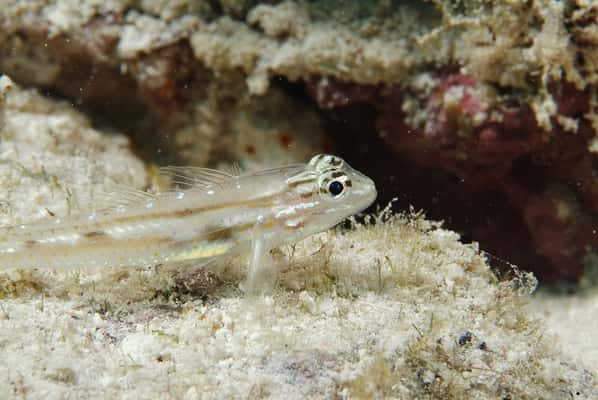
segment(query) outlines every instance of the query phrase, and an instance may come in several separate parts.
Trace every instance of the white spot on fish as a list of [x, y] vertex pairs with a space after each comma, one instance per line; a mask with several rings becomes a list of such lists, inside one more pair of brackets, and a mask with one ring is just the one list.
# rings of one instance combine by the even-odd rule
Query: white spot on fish
[[278, 218], [291, 215], [295, 213], [295, 209], [293, 208], [286, 208], [276, 213], [275, 217]]
[[52, 238], [54, 242], [69, 242], [73, 243], [77, 242], [80, 238], [80, 234], [67, 234], [63, 235], [60, 235], [54, 238]]

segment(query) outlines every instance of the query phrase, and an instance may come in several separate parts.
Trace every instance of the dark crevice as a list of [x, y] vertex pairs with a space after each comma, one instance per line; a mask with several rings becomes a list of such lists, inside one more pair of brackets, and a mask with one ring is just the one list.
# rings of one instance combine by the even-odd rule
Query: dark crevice
[[[395, 197], [399, 200], [393, 204], [394, 211], [408, 211], [412, 206], [417, 210], [424, 210], [428, 218], [444, 221], [446, 227], [460, 233], [465, 242], [478, 241], [484, 250], [497, 257], [526, 269], [538, 272], [544, 269], [546, 262], [542, 257], [533, 252], [533, 245], [519, 213], [498, 189], [481, 190], [477, 187], [470, 187], [467, 182], [437, 168], [423, 167], [411, 161], [408, 154], [398, 155], [391, 150], [384, 140], [376, 135], [376, 119], [378, 114], [375, 108], [366, 103], [356, 103], [351, 105], [324, 112], [327, 122], [327, 130], [334, 139], [341, 156], [351, 160], [354, 167], [373, 178], [376, 183], [379, 193], [376, 203], [369, 211], [377, 207], [383, 207]], [[522, 160], [518, 168], [524, 168], [528, 161]], [[502, 263], [499, 268], [510, 268], [509, 263]], [[533, 181], [533, 176], [523, 177]]]

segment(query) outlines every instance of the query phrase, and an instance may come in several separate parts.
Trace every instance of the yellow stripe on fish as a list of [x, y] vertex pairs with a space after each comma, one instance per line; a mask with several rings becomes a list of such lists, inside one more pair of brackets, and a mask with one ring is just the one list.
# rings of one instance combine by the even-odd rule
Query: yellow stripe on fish
[[312, 234], [326, 230], [349, 216], [361, 211], [370, 205], [376, 197], [376, 189], [372, 180], [352, 168], [339, 157], [324, 154], [315, 156], [306, 164], [297, 164], [251, 173], [232, 174], [211, 169], [190, 167], [165, 167], [160, 170], [161, 176], [171, 184], [170, 190], [153, 194], [121, 186], [112, 193], [107, 206], [96, 211], [66, 218], [47, 218], [31, 224], [0, 228], [0, 268], [84, 268], [88, 266], [126, 266], [192, 260], [203, 260], [251, 251], [249, 275], [255, 275], [261, 264], [267, 264], [267, 255], [271, 249], [280, 245], [296, 242]]

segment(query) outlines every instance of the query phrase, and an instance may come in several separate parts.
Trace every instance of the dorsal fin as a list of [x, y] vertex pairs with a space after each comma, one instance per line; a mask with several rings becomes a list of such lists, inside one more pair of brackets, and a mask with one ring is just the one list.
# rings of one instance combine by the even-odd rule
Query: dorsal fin
[[171, 188], [176, 190], [199, 189], [221, 189], [230, 184], [236, 176], [223, 171], [199, 167], [189, 167], [167, 166], [159, 169], [160, 177], [161, 181], [165, 183]]
[[91, 203], [91, 207], [93, 211], [102, 211], [115, 210], [119, 208], [143, 204], [155, 199], [158, 195], [151, 193], [122, 184], [111, 184], [99, 192], [94, 193], [93, 200]]
[[77, 213], [99, 212], [106, 211], [116, 211], [121, 208], [143, 205], [153, 200], [166, 196], [176, 195], [182, 191], [196, 189], [203, 191], [211, 189], [216, 190], [221, 190], [231, 183], [235, 176], [222, 171], [198, 167], [167, 166], [159, 169], [159, 180], [160, 184], [157, 192], [153, 193], [122, 184], [111, 183], [100, 190], [79, 198], [77, 202]]
[[239, 162], [235, 161], [229, 166], [228, 170], [232, 176], [239, 176], [243, 174], [244, 171]]

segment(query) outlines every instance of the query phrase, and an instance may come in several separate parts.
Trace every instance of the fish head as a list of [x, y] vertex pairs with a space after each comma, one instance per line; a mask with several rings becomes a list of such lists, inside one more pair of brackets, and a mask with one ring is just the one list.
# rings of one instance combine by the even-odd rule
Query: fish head
[[304, 237], [314, 233], [324, 231], [334, 226], [348, 217], [362, 211], [372, 204], [376, 198], [377, 192], [374, 181], [353, 168], [341, 158], [333, 155], [321, 154], [313, 157], [305, 166], [303, 170], [291, 176], [286, 179], [289, 200], [287, 209], [280, 213], [282, 221], [289, 230], [296, 230], [295, 240], [299, 236]]

